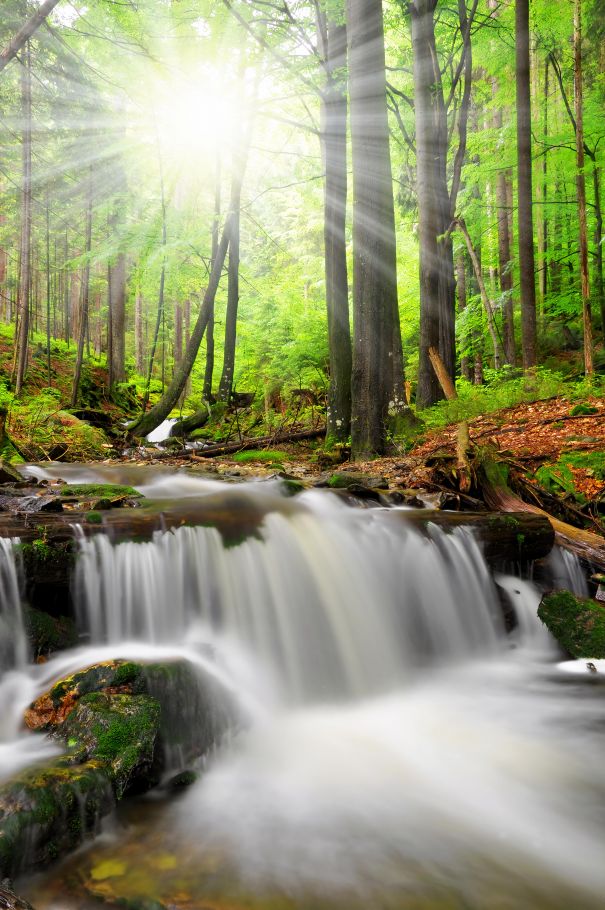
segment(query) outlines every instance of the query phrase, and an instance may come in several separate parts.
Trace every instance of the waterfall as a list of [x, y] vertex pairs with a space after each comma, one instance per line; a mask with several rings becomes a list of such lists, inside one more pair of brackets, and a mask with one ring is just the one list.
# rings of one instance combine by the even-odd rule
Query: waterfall
[[358, 512], [316, 493], [291, 514], [269, 513], [257, 534], [227, 548], [216, 528], [188, 527], [157, 534], [151, 542], [113, 544], [104, 534], [82, 540], [76, 575], [76, 599], [80, 607], [80, 624], [94, 643], [134, 640], [176, 644], [196, 635], [223, 654], [238, 652], [254, 660], [273, 688], [278, 688], [287, 701], [297, 703], [341, 697], [358, 697], [395, 688], [422, 667], [497, 651], [502, 639], [502, 623], [494, 586], [473, 533], [459, 528], [449, 535], [433, 526], [426, 537], [401, 522], [390, 522], [387, 510]]
[[17, 538], [0, 538], [0, 675], [8, 669], [25, 667], [28, 649], [22, 611], [19, 580], [19, 573], [16, 548], [21, 541]]

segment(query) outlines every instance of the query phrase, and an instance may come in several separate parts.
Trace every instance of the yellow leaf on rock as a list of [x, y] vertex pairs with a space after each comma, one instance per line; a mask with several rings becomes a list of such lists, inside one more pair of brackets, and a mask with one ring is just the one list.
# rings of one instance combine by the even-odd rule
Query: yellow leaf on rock
[[106, 860], [91, 869], [91, 878], [96, 881], [100, 881], [108, 878], [117, 877], [125, 874], [127, 867], [125, 863], [119, 860]]

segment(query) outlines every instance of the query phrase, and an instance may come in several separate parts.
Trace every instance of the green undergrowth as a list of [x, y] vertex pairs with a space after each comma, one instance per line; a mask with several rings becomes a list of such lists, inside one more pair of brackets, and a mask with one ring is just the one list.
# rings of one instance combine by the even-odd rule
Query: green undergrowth
[[591, 451], [587, 452], [576, 452], [562, 453], [555, 463], [542, 465], [535, 473], [534, 478], [543, 488], [556, 495], [564, 495], [574, 500], [580, 505], [586, 504], [587, 500], [585, 495], [577, 489], [575, 476], [572, 469], [579, 469], [585, 471], [588, 476], [593, 477], [597, 480], [605, 480], [605, 452], [599, 451]]
[[[459, 379], [456, 386], [458, 398], [451, 401], [442, 401], [431, 407], [422, 411], [422, 418], [428, 428], [440, 428], [464, 419], [469, 419], [519, 405], [547, 399], [557, 396], [564, 396], [572, 401], [578, 401], [590, 396], [605, 394], [605, 377], [597, 376], [590, 382], [584, 379], [575, 382], [567, 380], [562, 373], [540, 368], [533, 377], [515, 374], [509, 368], [498, 371], [486, 371], [486, 385], [476, 386], [463, 379]], [[591, 404], [583, 403], [574, 407], [577, 413], [594, 414]]]

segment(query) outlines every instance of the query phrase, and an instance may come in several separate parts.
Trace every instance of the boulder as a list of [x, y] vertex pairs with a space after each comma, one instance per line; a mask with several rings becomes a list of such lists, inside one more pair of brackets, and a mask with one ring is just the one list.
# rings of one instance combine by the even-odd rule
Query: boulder
[[58, 682], [30, 706], [24, 718], [29, 729], [46, 732], [66, 745], [64, 755], [45, 766], [24, 772], [0, 787], [0, 874], [13, 876], [53, 860], [78, 846], [87, 834], [96, 830], [100, 820], [125, 795], [144, 791], [156, 785], [164, 774], [171, 777], [186, 770], [188, 765], [211, 750], [238, 721], [231, 698], [209, 672], [202, 671], [183, 659], [146, 665], [117, 659], [89, 667]]
[[592, 658], [599, 659], [605, 658], [605, 605], [595, 600], [578, 597], [566, 590], [550, 592], [543, 597], [537, 614], [564, 650], [574, 657]]
[[5, 484], [22, 483], [23, 478], [19, 471], [7, 462], [0, 458], [0, 484]]

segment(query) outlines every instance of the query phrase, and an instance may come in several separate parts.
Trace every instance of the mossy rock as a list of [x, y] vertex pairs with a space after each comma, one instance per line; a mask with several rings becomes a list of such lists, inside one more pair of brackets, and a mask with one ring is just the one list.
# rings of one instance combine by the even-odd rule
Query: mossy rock
[[126, 485], [112, 484], [94, 484], [83, 484], [65, 485], [61, 491], [61, 495], [66, 496], [95, 500], [96, 499], [107, 499], [112, 500], [128, 498], [141, 498], [143, 494], [139, 492], [132, 487]]
[[158, 770], [154, 760], [154, 750], [160, 722], [160, 705], [155, 699], [147, 695], [111, 694], [100, 692], [92, 692], [80, 698], [77, 705], [64, 722], [62, 733], [74, 750], [74, 755], [79, 761], [96, 760], [106, 769], [118, 799], [130, 790], [147, 790], [158, 781]]
[[68, 617], [61, 617], [57, 618], [36, 609], [28, 608], [25, 615], [26, 628], [31, 649], [34, 659], [74, 647], [79, 641], [74, 621]]
[[349, 489], [353, 487], [362, 488], [369, 490], [389, 489], [387, 480], [383, 477], [375, 475], [371, 475], [355, 472], [333, 472], [327, 480], [327, 486], [332, 489]]
[[26, 772], [0, 788], [0, 875], [13, 875], [55, 859], [79, 845], [86, 834], [95, 829], [100, 818], [123, 796], [143, 791], [157, 784], [164, 769], [186, 769], [192, 761], [209, 752], [238, 721], [231, 698], [213, 676], [183, 660], [145, 665], [117, 659], [92, 666], [59, 681], [27, 710], [25, 720], [30, 728], [48, 731], [67, 746], [63, 757], [36, 771]]
[[557, 591], [544, 595], [538, 610], [538, 615], [562, 647], [574, 657], [601, 659], [605, 657], [605, 606], [594, 600], [580, 598], [567, 591]]
[[16, 778], [0, 787], [0, 875], [13, 877], [27, 869], [51, 862], [79, 845], [86, 834], [96, 830], [101, 817], [109, 812], [114, 804], [114, 794], [106, 769], [94, 761], [67, 768], [60, 760], [47, 767], [24, 772]]

